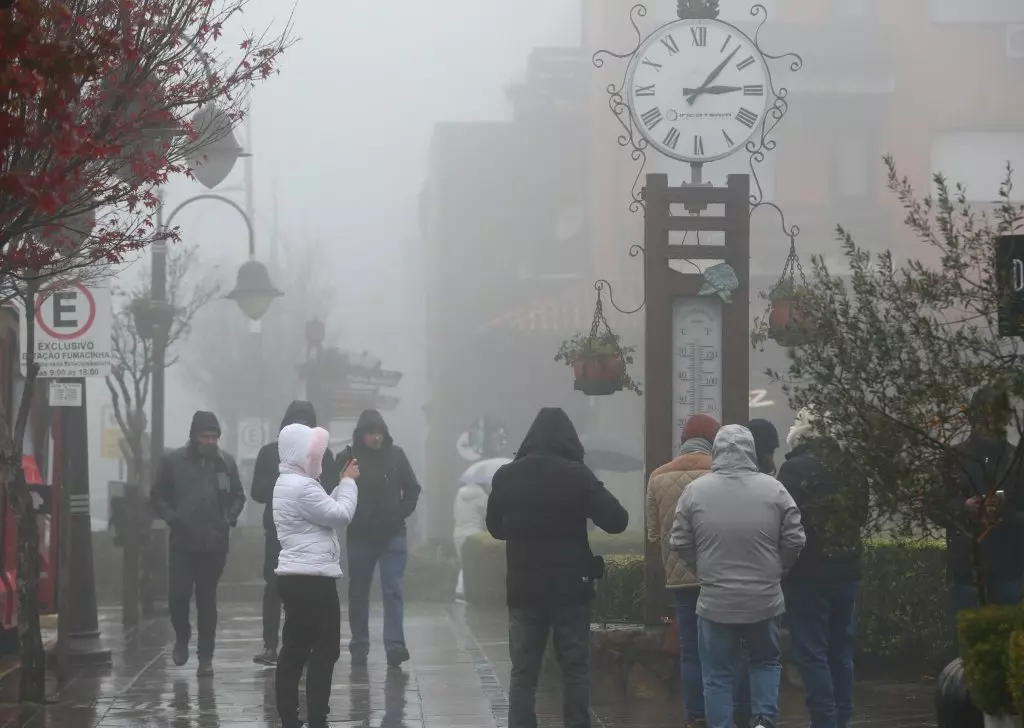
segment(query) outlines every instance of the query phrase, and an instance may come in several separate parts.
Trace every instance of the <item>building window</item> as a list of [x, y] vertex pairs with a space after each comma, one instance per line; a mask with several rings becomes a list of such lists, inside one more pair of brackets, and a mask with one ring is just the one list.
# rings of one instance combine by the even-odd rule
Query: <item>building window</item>
[[872, 195], [875, 175], [880, 173], [880, 156], [874, 146], [871, 137], [864, 134], [847, 133], [838, 135], [835, 141], [833, 180], [833, 197], [838, 200], [860, 200]]
[[1011, 23], [1024, 22], [1024, 3], [1019, 0], [930, 0], [932, 20], [936, 22], [963, 23]]
[[1000, 186], [1005, 177], [1008, 162], [1016, 170], [1024, 170], [1024, 130], [1014, 131], [959, 130], [939, 134], [933, 139], [931, 153], [931, 171], [945, 176], [953, 190], [959, 183], [966, 187], [969, 201], [977, 203], [990, 203], [997, 200]]

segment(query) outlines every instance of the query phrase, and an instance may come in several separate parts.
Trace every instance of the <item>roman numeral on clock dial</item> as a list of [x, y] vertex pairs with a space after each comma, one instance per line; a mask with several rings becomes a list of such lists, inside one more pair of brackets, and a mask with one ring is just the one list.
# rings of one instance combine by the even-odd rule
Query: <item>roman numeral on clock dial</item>
[[661, 39], [661, 43], [666, 47], [671, 55], [674, 55], [679, 52], [679, 47], [673, 36], [670, 34]]
[[753, 56], [749, 56], [738, 63], [736, 67], [740, 71], [744, 70], [755, 63]]
[[692, 45], [696, 47], [706, 47], [707, 43], [707, 27], [703, 26], [691, 28], [692, 41]]
[[694, 156], [704, 156], [705, 154], [703, 139], [700, 135], [695, 135], [693, 141], [693, 152]]
[[680, 132], [676, 127], [672, 127], [667, 134], [663, 142], [665, 146], [672, 149], [676, 149], [680, 136]]
[[648, 96], [656, 96], [655, 87], [655, 83], [650, 85], [638, 85], [635, 91], [635, 96], [639, 97]]
[[748, 128], [753, 128], [753, 127], [757, 120], [758, 116], [743, 106], [736, 114], [735, 119]]
[[641, 118], [644, 124], [649, 130], [653, 130], [660, 122], [663, 118], [663, 115], [661, 111], [658, 107], [653, 107], [641, 115]]

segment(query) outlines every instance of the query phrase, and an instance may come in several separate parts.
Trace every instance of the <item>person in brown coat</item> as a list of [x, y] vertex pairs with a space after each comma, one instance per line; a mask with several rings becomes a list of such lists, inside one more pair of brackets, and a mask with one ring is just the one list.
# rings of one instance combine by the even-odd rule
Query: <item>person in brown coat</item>
[[[696, 607], [700, 589], [698, 578], [686, 568], [678, 554], [670, 550], [669, 538], [678, 501], [686, 487], [699, 477], [710, 471], [712, 446], [720, 425], [713, 417], [699, 413], [688, 420], [684, 429], [680, 455], [672, 461], [658, 468], [653, 472], [647, 489], [646, 510], [647, 537], [651, 543], [660, 545], [667, 587], [675, 602], [677, 630], [679, 635], [682, 688], [687, 726], [694, 728], [705, 726], [703, 680], [698, 648]], [[749, 689], [737, 689], [737, 725], [744, 726], [749, 719], [742, 714], [749, 713], [749, 700], [742, 700], [742, 696], [749, 696]]]

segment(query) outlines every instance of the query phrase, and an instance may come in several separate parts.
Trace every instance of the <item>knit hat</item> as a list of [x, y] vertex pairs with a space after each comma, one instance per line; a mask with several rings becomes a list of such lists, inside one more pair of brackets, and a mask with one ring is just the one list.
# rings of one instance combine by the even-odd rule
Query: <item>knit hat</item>
[[747, 427], [751, 432], [753, 436], [755, 444], [755, 448], [758, 458], [769, 455], [779, 448], [780, 444], [779, 435], [777, 429], [770, 421], [763, 419], [754, 419], [749, 422]]
[[700, 438], [713, 443], [720, 427], [719, 422], [709, 415], [701, 414], [697, 414], [690, 417], [685, 426], [682, 435], [682, 442], [696, 438]]

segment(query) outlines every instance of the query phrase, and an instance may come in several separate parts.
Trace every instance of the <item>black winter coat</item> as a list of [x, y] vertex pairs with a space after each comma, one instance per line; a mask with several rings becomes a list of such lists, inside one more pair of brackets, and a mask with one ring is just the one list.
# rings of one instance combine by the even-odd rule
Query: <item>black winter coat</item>
[[[377, 411], [369, 410], [362, 413], [353, 434], [352, 445], [338, 455], [336, 470], [341, 473], [353, 458], [358, 459], [360, 476], [357, 480], [358, 502], [356, 513], [347, 530], [347, 539], [385, 543], [405, 531], [405, 522], [414, 512], [417, 506], [421, 488], [409, 461], [403, 450], [395, 445], [383, 418]], [[383, 446], [378, 451], [364, 445], [362, 436], [368, 432], [381, 432], [384, 436]]]
[[[280, 550], [273, 518], [273, 492], [279, 473], [280, 460], [277, 441], [263, 446], [258, 453], [254, 467], [250, 495], [256, 503], [265, 504], [263, 523], [268, 544], [276, 547], [275, 555]], [[290, 404], [281, 423], [280, 430], [291, 424], [300, 423], [312, 427], [318, 426], [314, 406], [308, 401], [296, 400]], [[322, 462], [321, 483], [327, 492], [331, 493], [340, 481], [340, 474], [337, 470], [334, 454], [327, 448]]]
[[1024, 573], [1024, 465], [1015, 448], [1004, 439], [974, 437], [955, 447], [948, 466], [946, 530], [948, 569], [955, 582], [974, 584], [971, 556], [971, 537], [964, 531], [979, 528], [979, 516], [969, 514], [966, 509], [966, 500], [984, 495], [990, 490], [1004, 490], [1008, 509], [981, 543], [981, 561], [983, 574], [987, 580], [1019, 579]]
[[494, 476], [486, 516], [486, 526], [493, 537], [507, 542], [507, 602], [509, 607], [533, 608], [581, 605], [587, 604], [594, 598], [593, 557], [588, 538], [588, 519], [607, 533], [621, 533], [628, 527], [628, 513], [583, 462], [584, 450], [572, 422], [561, 408], [544, 408], [535, 420], [513, 462], [501, 468]]
[[[785, 582], [858, 582], [862, 576], [862, 530], [869, 513], [869, 495], [866, 482], [861, 482], [851, 475], [840, 475], [845, 469], [827, 466], [815, 451], [816, 442], [799, 444], [789, 453], [777, 476], [798, 505], [806, 536], [806, 544], [797, 562], [786, 576]], [[835, 449], [823, 444], [823, 453]]]
[[162, 459], [151, 495], [151, 502], [158, 516], [168, 524], [170, 529], [169, 548], [190, 552], [227, 552], [229, 545], [229, 529], [236, 525], [246, 500], [235, 461], [230, 455], [221, 451], [214, 458], [204, 458], [198, 453], [193, 443], [167, 455]]

